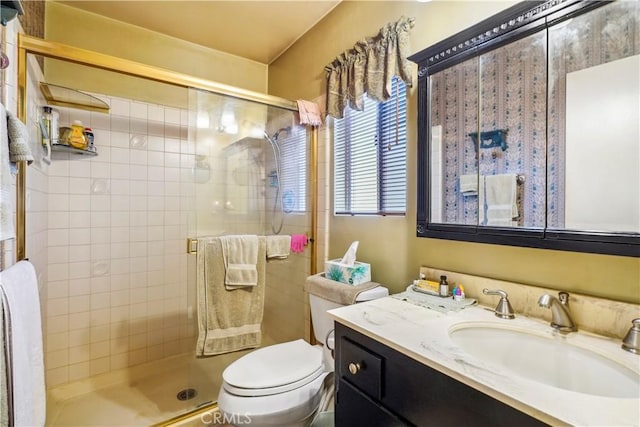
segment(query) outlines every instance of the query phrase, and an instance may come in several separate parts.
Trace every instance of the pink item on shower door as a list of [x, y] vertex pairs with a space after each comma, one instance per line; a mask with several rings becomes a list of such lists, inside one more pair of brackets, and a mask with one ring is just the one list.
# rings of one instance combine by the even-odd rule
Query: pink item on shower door
[[307, 236], [303, 234], [294, 234], [292, 235], [291, 236], [291, 251], [297, 253], [301, 253], [305, 250], [304, 249], [308, 242]]

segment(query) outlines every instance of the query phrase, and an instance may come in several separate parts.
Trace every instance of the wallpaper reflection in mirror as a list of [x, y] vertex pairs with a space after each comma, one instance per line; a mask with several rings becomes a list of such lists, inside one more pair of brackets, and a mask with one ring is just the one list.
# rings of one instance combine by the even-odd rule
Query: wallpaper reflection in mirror
[[[541, 32], [444, 70], [431, 76], [431, 118], [432, 134], [441, 132], [440, 150], [433, 146], [438, 138], [432, 138], [432, 154], [442, 152], [441, 168], [431, 168], [431, 221], [450, 224], [489, 225], [484, 210], [486, 206], [482, 194], [485, 176], [508, 174], [522, 177], [522, 181], [516, 187], [517, 213], [507, 225], [540, 228], [545, 226], [546, 177], [545, 172], [546, 140], [545, 136], [546, 118], [546, 36]], [[482, 147], [482, 141], [475, 141], [470, 134], [479, 132], [481, 136], [498, 131], [504, 131], [504, 145]], [[441, 193], [433, 188], [440, 181], [443, 189]]]
[[[437, 73], [430, 77], [431, 89], [431, 121], [432, 129], [431, 148], [434, 159], [439, 159], [437, 167], [431, 167], [431, 220], [435, 222], [475, 225], [478, 221], [477, 175], [478, 169], [476, 152], [467, 134], [478, 130], [478, 77], [479, 67], [477, 57]], [[471, 182], [469, 191], [461, 192], [459, 183], [462, 176], [475, 182], [475, 191]]]
[[[566, 201], [572, 198], [571, 187], [567, 187], [565, 181], [565, 167], [571, 159], [566, 159], [567, 149], [566, 143], [567, 131], [565, 117], [570, 114], [566, 111], [567, 93], [567, 77], [588, 69], [628, 58], [632, 61], [637, 69], [637, 56], [640, 52], [640, 3], [635, 1], [621, 1], [612, 3], [589, 13], [559, 24], [549, 29], [549, 86], [548, 113], [549, 162], [548, 173], [549, 181], [559, 184], [550, 187], [548, 203], [548, 227], [563, 229], [586, 229], [600, 231], [640, 231], [638, 220], [611, 216], [611, 204], [596, 196], [597, 190], [585, 179], [581, 191], [592, 197], [591, 210], [579, 219], [571, 212], [566, 212]], [[622, 160], [635, 160], [635, 167], [626, 165], [627, 177], [608, 184], [609, 194], [618, 202], [630, 201], [623, 191], [635, 188], [636, 201], [640, 170], [638, 166], [638, 113], [632, 114], [631, 122], [625, 124], [635, 130], [635, 136], [631, 135], [626, 148], [619, 151], [618, 162], [611, 162], [609, 169], [602, 161], [592, 173], [601, 178], [616, 176], [623, 165]], [[599, 148], [604, 148], [603, 155], [613, 152], [614, 145], [622, 142], [614, 134], [620, 126], [614, 122], [629, 113], [629, 106], [615, 108], [621, 111], [608, 121], [604, 113], [611, 112], [611, 106], [604, 110], [607, 101], [603, 96], [612, 88], [601, 88], [599, 96], [596, 87], [603, 83], [627, 84], [627, 90], [632, 94], [640, 77], [636, 74], [625, 82], [624, 76], [617, 74], [607, 76], [606, 80], [594, 81], [590, 99], [596, 110], [600, 107], [599, 130], [609, 129]], [[600, 217], [596, 208], [608, 204], [609, 211]], [[638, 93], [635, 88], [635, 97], [631, 102], [638, 110]], [[593, 118], [584, 117], [583, 126], [593, 122]], [[617, 209], [630, 209], [619, 203]], [[585, 139], [582, 149], [586, 149], [589, 145]], [[638, 210], [638, 205], [630, 208]], [[629, 58], [635, 55], [636, 59]]]

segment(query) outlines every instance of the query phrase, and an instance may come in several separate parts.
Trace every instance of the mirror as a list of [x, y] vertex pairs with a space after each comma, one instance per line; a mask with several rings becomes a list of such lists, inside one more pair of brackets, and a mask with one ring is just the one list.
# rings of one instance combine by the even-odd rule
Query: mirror
[[[640, 55], [635, 55], [597, 66], [566, 74], [566, 111], [564, 228], [577, 229], [638, 232], [640, 221], [640, 181], [637, 174], [640, 169], [639, 128], [637, 121], [640, 116], [639, 97]], [[600, 101], [596, 103], [585, 100], [585, 94]], [[558, 221], [563, 217], [556, 214]], [[582, 191], [587, 187], [591, 191]], [[559, 222], [558, 227], [564, 226]]]
[[549, 1], [520, 3], [411, 57], [419, 65], [418, 158], [418, 218], [417, 231], [419, 236], [533, 247], [634, 256], [640, 256], [640, 46], [640, 4], [636, 2]]
[[549, 190], [548, 226], [561, 229], [640, 233], [640, 47], [637, 42], [640, 32], [640, 9], [637, 2], [619, 1], [549, 27], [549, 73], [548, 112], [549, 147], [558, 148], [547, 153], [549, 165], [548, 182], [557, 182], [556, 189]]

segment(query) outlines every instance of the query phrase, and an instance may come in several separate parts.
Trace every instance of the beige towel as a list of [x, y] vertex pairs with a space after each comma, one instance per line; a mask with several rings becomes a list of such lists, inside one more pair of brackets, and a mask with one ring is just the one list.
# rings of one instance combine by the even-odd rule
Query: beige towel
[[267, 235], [266, 238], [266, 256], [268, 260], [275, 259], [285, 259], [289, 256], [291, 247], [291, 235]]
[[198, 239], [197, 266], [198, 339], [196, 349], [196, 357], [208, 356], [257, 347], [261, 344], [261, 325], [264, 307], [266, 252], [264, 236], [258, 239], [257, 282], [256, 286], [246, 287], [232, 291], [226, 290], [224, 285], [225, 271], [222, 250], [221, 238], [210, 237]]
[[29, 147], [29, 136], [28, 131], [24, 123], [17, 118], [13, 113], [6, 111], [7, 127], [9, 142], [9, 151], [11, 162], [14, 163], [20, 161], [25, 161], [29, 164], [33, 163], [34, 158]]
[[380, 284], [375, 282], [366, 282], [359, 285], [353, 286], [338, 282], [325, 278], [324, 273], [321, 273], [307, 277], [304, 288], [306, 292], [339, 304], [347, 305], [354, 304], [358, 295], [362, 292], [380, 286]]
[[513, 220], [518, 215], [518, 211], [516, 201], [517, 183], [515, 174], [501, 174], [499, 175], [489, 175], [485, 177], [485, 190], [486, 212], [487, 225], [492, 226], [516, 226], [518, 222]]
[[309, 101], [303, 100], [297, 100], [299, 119], [301, 125], [320, 126], [322, 125], [322, 120], [321, 116], [320, 109], [317, 103]]
[[256, 266], [258, 259], [258, 237], [255, 235], [231, 235], [220, 237], [222, 248], [222, 253], [225, 269], [225, 277], [224, 281], [226, 289], [230, 290], [248, 286], [256, 286], [257, 282], [257, 273]]

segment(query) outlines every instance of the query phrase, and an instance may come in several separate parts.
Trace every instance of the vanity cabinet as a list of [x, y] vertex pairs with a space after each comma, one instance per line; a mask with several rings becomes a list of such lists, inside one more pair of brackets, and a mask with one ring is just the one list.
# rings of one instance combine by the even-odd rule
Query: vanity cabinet
[[335, 329], [336, 341], [335, 364], [336, 394], [335, 426], [402, 426], [406, 425], [425, 426], [541, 426], [546, 424], [462, 383], [356, 331], [336, 322]]

